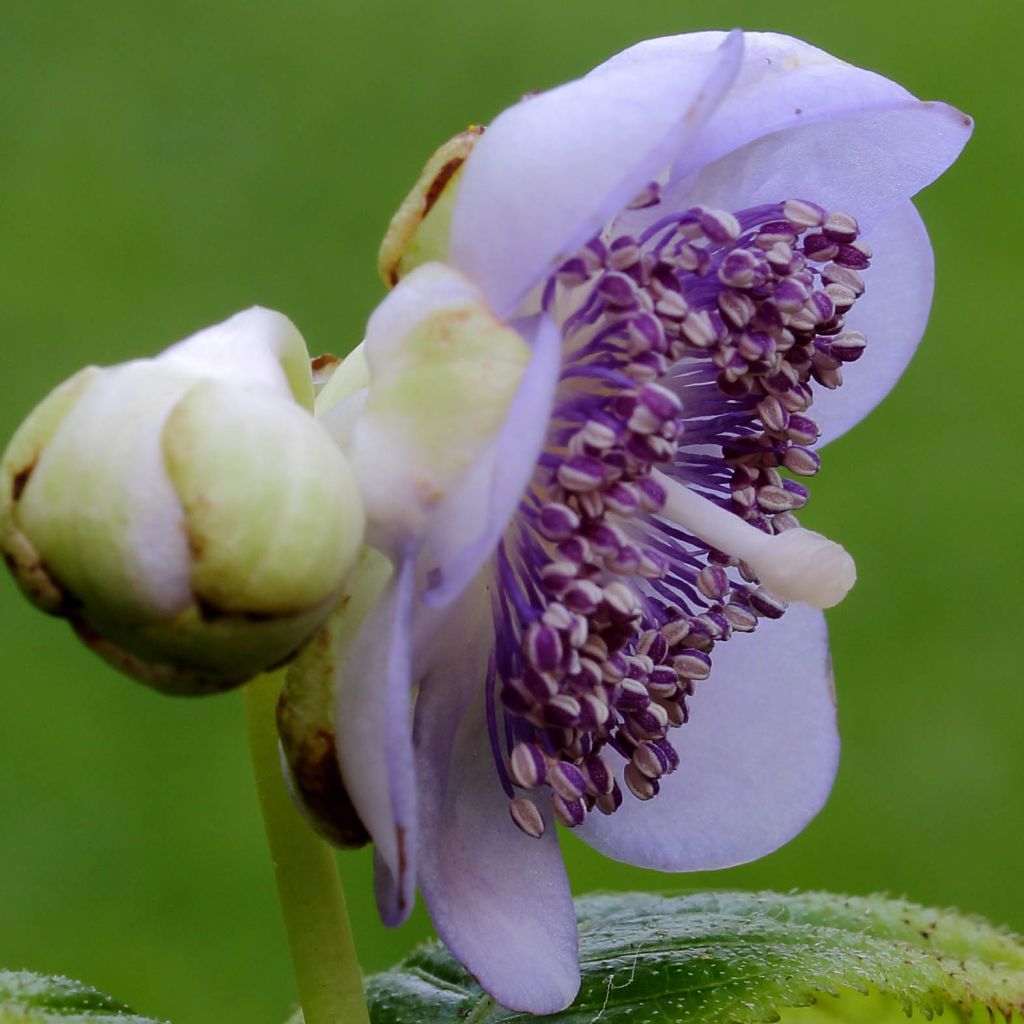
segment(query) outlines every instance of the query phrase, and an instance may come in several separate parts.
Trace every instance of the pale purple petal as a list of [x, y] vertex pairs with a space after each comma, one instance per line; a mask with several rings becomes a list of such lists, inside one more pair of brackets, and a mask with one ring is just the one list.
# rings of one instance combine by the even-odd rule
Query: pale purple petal
[[[942, 103], [918, 102], [906, 89], [885, 77], [851, 65], [800, 40], [775, 33], [745, 33], [742, 69], [714, 115], [676, 158], [665, 204], [682, 208], [696, 202], [732, 209], [797, 197], [850, 211], [866, 226], [935, 179], [953, 162], [970, 135], [971, 119]], [[698, 33], [643, 41], [593, 71], [595, 75], [653, 64], [673, 64], [698, 59], [723, 38], [722, 33]]]
[[838, 756], [835, 701], [823, 614], [804, 605], [794, 604], [781, 620], [764, 623], [754, 634], [738, 634], [714, 650], [712, 676], [700, 683], [690, 703], [691, 720], [671, 736], [682, 762], [674, 773], [662, 778], [660, 795], [644, 803], [626, 793], [622, 806], [610, 818], [591, 813], [579, 831], [582, 838], [608, 856], [640, 866], [669, 871], [717, 869], [749, 861], [773, 851], [802, 830], [822, 806], [832, 787]]
[[412, 610], [415, 582], [415, 562], [407, 556], [380, 596], [341, 668], [342, 677], [335, 721], [339, 763], [352, 803], [373, 840], [381, 868], [378, 879], [379, 910], [386, 924], [397, 924], [409, 914], [414, 900], [416, 823], [415, 776], [411, 735]]
[[871, 269], [864, 273], [868, 288], [851, 310], [847, 320], [847, 328], [861, 332], [869, 339], [864, 353], [856, 362], [843, 366], [843, 386], [832, 391], [817, 387], [812, 413], [822, 427], [821, 445], [835, 439], [866, 416], [892, 389], [912, 357], [926, 326], [933, 294], [934, 268], [933, 254], [925, 227], [913, 204], [906, 202], [864, 237], [874, 251]]
[[936, 179], [956, 159], [970, 135], [970, 121], [947, 105], [909, 100], [887, 108], [837, 112], [832, 118], [809, 125], [799, 120], [788, 129], [761, 136], [724, 157], [707, 164], [666, 193], [665, 203], [680, 208], [700, 203], [733, 211], [792, 198], [808, 199], [829, 209], [851, 213], [865, 230], [869, 230], [896, 207]]
[[[488, 623], [465, 624], [469, 639], [453, 649], [423, 684], [416, 710], [417, 765], [420, 799], [419, 885], [441, 940], [499, 1003], [512, 1009], [538, 1014], [556, 1012], [570, 1004], [579, 986], [577, 929], [572, 902], [552, 820], [547, 815], [545, 836], [538, 840], [524, 835], [510, 820], [507, 797], [495, 772], [485, 716], [485, 680], [493, 636]], [[485, 599], [478, 602], [485, 616], [490, 612]]]
[[533, 353], [499, 434], [472, 466], [432, 518], [429, 528], [429, 542], [439, 570], [436, 584], [425, 596], [429, 604], [444, 605], [457, 597], [491, 554], [522, 498], [535, 467], [546, 436], [561, 361], [561, 333], [549, 317], [541, 317], [532, 342]]
[[449, 262], [479, 283], [495, 312], [506, 319], [551, 268], [570, 256], [639, 193], [670, 162], [714, 110], [736, 73], [742, 52], [742, 35], [726, 36], [721, 47], [681, 62], [654, 62], [588, 76], [526, 100], [500, 114], [476, 146], [463, 172], [452, 220]]

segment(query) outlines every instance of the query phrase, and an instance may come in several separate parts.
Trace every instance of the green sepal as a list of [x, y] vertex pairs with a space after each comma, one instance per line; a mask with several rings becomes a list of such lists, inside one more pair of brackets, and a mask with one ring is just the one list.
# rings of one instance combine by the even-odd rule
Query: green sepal
[[0, 1024], [162, 1024], [152, 1018], [140, 1016], [119, 1002], [82, 983], [61, 977], [39, 975], [24, 971], [16, 972], [0, 970]]
[[[593, 895], [577, 900], [582, 980], [580, 993], [572, 1008], [543, 1019], [551, 1024], [757, 1024], [780, 1020], [785, 1024], [821, 1024], [838, 1021], [893, 1024], [915, 1013], [927, 1019], [944, 1012], [946, 1021], [988, 1020], [995, 1015], [1018, 1022], [1024, 1009], [1024, 948], [1014, 937], [975, 918], [880, 897], [854, 898], [821, 893], [791, 894], [721, 892], [668, 897], [645, 894]], [[435, 943], [420, 948], [394, 969], [368, 978], [367, 993], [372, 1024], [503, 1024], [536, 1019], [497, 1006], [443, 947]]]

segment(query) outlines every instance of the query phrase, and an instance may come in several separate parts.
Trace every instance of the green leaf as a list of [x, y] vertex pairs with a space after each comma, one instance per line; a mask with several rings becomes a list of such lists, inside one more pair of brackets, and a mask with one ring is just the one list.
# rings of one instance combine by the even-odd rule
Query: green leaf
[[15, 972], [0, 970], [0, 1024], [159, 1024], [152, 1019], [139, 1016], [115, 1000], [82, 983], [64, 978], [39, 975], [28, 972]]
[[[1024, 1010], [1024, 948], [1014, 937], [975, 918], [878, 897], [853, 898], [824, 894], [754, 894], [724, 892], [665, 897], [645, 894], [595, 895], [577, 900], [583, 980], [579, 996], [572, 1008], [544, 1019], [551, 1024], [753, 1024], [781, 1020], [787, 1024], [821, 1024], [838, 1021], [893, 1024], [915, 1011], [926, 1018], [947, 1011], [947, 1020], [989, 1019], [993, 1013], [1017, 1021]], [[424, 945], [393, 970], [368, 978], [367, 993], [373, 1024], [497, 1024], [536, 1019], [497, 1006], [441, 945]]]

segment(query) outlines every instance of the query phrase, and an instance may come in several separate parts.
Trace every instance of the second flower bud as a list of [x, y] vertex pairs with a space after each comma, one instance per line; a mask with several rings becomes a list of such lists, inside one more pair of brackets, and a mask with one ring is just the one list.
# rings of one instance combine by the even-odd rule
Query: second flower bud
[[312, 386], [307, 349], [295, 326], [280, 314], [256, 307], [180, 342], [155, 358], [105, 368], [88, 367], [57, 388], [33, 411], [12, 440], [0, 465], [0, 546], [23, 591], [43, 610], [68, 619], [82, 640], [126, 673], [168, 692], [199, 693], [223, 690], [290, 658], [327, 617], [363, 539], [364, 521], [361, 497], [348, 461], [311, 414]]

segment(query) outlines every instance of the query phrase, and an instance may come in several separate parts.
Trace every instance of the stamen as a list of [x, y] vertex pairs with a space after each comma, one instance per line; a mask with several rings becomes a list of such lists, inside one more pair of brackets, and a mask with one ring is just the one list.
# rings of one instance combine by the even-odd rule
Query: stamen
[[[556, 821], [575, 828], [593, 811], [611, 815], [626, 798], [650, 800], [680, 761], [668, 733], [689, 721], [688, 699], [710, 677], [716, 645], [784, 614], [791, 599], [829, 608], [843, 598], [856, 577], [852, 559], [840, 545], [801, 527], [794, 513], [808, 502], [808, 489], [781, 470], [806, 479], [817, 473], [819, 427], [810, 413], [817, 387], [838, 388], [845, 368], [862, 355], [868, 339], [846, 326], [846, 315], [862, 293], [871, 254], [853, 217], [804, 200], [794, 199], [733, 212], [697, 207], [666, 214], [635, 236], [612, 225], [563, 264], [544, 286], [542, 307], [560, 319], [563, 359], [549, 435], [521, 510], [498, 547], [495, 615], [499, 708], [489, 692], [488, 717], [495, 764], [518, 828], [536, 838], [544, 833], [543, 797]], [[654, 186], [637, 199], [636, 208], [660, 205], [659, 190]], [[621, 789], [609, 761], [620, 757]]]
[[656, 470], [652, 473], [667, 495], [661, 514], [709, 545], [747, 563], [767, 589], [787, 601], [802, 601], [818, 608], [828, 608], [840, 603], [856, 581], [856, 569], [852, 558], [841, 545], [813, 531], [797, 527], [776, 535], [765, 533], [662, 472]]

